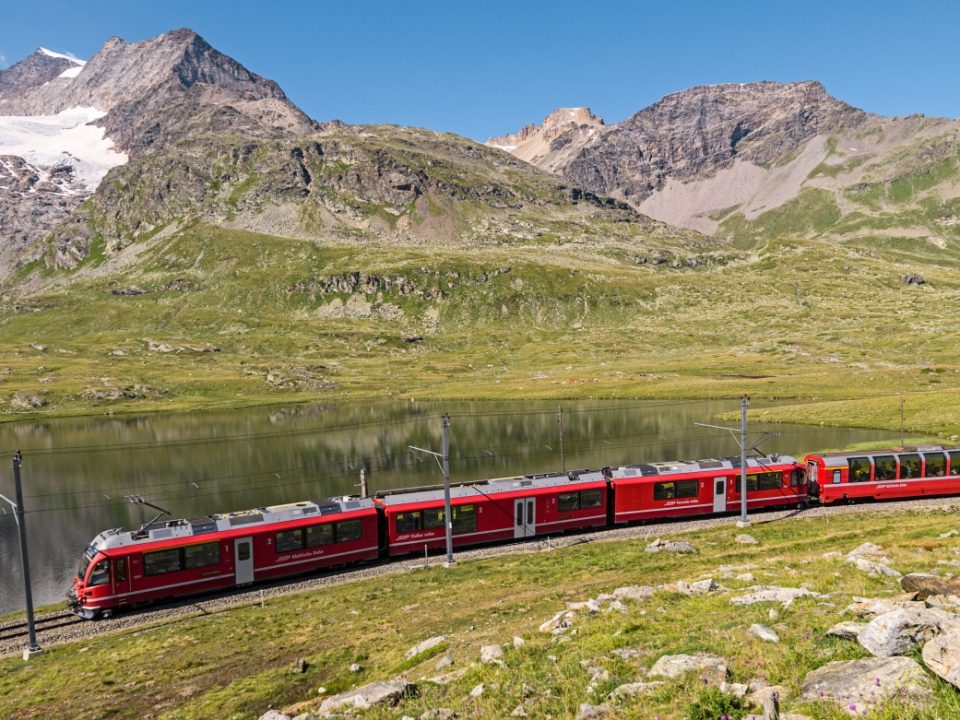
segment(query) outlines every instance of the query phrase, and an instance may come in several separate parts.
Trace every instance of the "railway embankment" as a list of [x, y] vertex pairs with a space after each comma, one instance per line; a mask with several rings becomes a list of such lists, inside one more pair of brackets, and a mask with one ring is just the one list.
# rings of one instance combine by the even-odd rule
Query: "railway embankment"
[[0, 660], [0, 716], [12, 718], [293, 718], [352, 716], [367, 718], [703, 718], [763, 716], [789, 718], [943, 718], [960, 716], [960, 581], [960, 537], [956, 531], [959, 507], [947, 501], [925, 504], [925, 510], [872, 507], [870, 511], [760, 515], [746, 532], [727, 519], [696, 526], [677, 538], [653, 526], [635, 534], [560, 546], [537, 543], [518, 552], [463, 556], [453, 568], [410, 561], [388, 573], [294, 594], [247, 598], [245, 602], [172, 616], [59, 645], [25, 663], [17, 656]]

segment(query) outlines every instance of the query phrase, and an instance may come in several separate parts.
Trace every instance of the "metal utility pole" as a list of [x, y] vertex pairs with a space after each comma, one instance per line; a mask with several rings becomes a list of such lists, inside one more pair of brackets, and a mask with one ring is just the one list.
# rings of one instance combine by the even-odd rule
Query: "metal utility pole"
[[15, 502], [0, 494], [0, 497], [12, 507], [18, 528], [22, 571], [24, 586], [28, 632], [28, 645], [23, 654], [24, 660], [28, 660], [33, 656], [42, 652], [36, 638], [31, 581], [30, 577], [26, 530], [23, 506], [23, 498], [20, 473], [22, 458], [22, 453], [18, 449], [12, 461], [15, 487]]
[[442, 452], [438, 453], [414, 446], [407, 446], [410, 450], [430, 455], [436, 459], [443, 475], [444, 497], [444, 508], [446, 551], [446, 567], [451, 567], [456, 564], [453, 556], [452, 521], [450, 490], [449, 457], [449, 429], [450, 419], [448, 414], [444, 412], [441, 416], [442, 446]]
[[360, 471], [360, 486], [359, 484], [361, 498], [365, 498], [368, 497], [368, 490], [366, 472], [365, 468], [361, 468]]
[[[768, 438], [779, 436], [779, 433], [763, 432], [758, 440], [748, 447], [747, 418], [747, 409], [750, 398], [744, 395], [741, 399], [741, 420], [739, 429], [702, 423], [695, 423], [696, 426], [722, 430], [730, 432], [737, 441], [740, 448], [740, 480], [741, 514], [737, 523], [738, 527], [748, 527], [750, 523], [747, 513], [747, 452], [756, 450], [759, 443]], [[739, 437], [737, 437], [737, 431], [739, 431]]]
[[558, 416], [559, 438], [559, 442], [561, 465], [561, 471], [565, 472], [564, 436], [563, 413], [562, 406], [558, 406]]

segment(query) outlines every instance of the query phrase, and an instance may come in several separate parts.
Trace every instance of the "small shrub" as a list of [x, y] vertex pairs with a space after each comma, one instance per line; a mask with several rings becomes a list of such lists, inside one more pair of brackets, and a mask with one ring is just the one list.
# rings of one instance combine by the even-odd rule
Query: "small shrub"
[[691, 720], [741, 720], [747, 712], [741, 699], [723, 692], [719, 688], [714, 686], [702, 691], [697, 698], [689, 707], [684, 717]]

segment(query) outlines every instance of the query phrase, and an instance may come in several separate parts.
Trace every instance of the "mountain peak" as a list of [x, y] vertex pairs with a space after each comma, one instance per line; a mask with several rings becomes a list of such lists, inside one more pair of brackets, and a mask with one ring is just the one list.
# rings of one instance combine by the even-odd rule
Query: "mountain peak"
[[557, 108], [546, 116], [540, 125], [530, 124], [515, 133], [488, 139], [486, 145], [509, 152], [519, 158], [553, 172], [563, 163], [563, 148], [571, 143], [573, 137], [585, 142], [604, 126], [604, 121], [587, 107]]

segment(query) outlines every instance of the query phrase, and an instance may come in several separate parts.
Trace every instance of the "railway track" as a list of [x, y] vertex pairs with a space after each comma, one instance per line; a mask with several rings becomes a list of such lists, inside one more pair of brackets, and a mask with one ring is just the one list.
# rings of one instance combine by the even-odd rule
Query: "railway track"
[[[170, 624], [201, 615], [217, 614], [239, 606], [260, 602], [283, 595], [309, 591], [374, 577], [406, 572], [426, 565], [424, 557], [385, 560], [321, 574], [260, 584], [254, 587], [211, 594], [121, 613], [112, 617], [93, 621], [84, 621], [63, 610], [36, 617], [37, 642], [44, 648], [69, 642], [91, 639], [104, 634], [150, 625]], [[491, 557], [506, 554], [539, 552], [583, 543], [652, 538], [659, 536], [688, 533], [733, 523], [735, 517], [725, 516], [610, 528], [459, 551], [456, 559], [463, 560]], [[960, 498], [931, 498], [916, 500], [831, 506], [816, 506], [801, 510], [794, 509], [758, 511], [751, 514], [756, 524], [841, 514], [960, 510]], [[20, 653], [27, 645], [27, 623], [18, 621], [0, 626], [0, 658]], [[444, 562], [439, 555], [429, 560], [430, 565]]]

